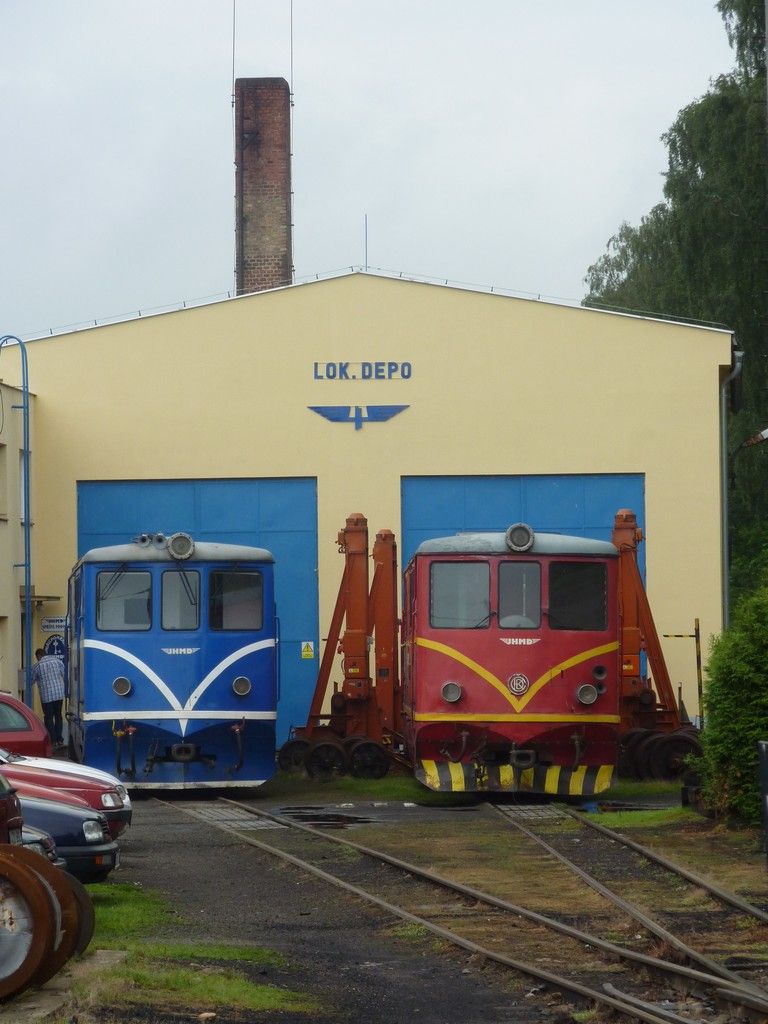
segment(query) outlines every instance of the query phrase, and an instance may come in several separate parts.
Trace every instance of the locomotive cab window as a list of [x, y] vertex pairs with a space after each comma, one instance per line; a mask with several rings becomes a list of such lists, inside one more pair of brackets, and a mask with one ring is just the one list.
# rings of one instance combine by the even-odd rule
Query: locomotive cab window
[[209, 616], [209, 625], [212, 630], [260, 630], [263, 625], [263, 581], [262, 574], [258, 572], [248, 572], [217, 570], [210, 573]]
[[119, 570], [114, 572], [108, 571], [99, 572], [97, 576], [96, 601], [96, 620], [97, 628], [104, 631], [134, 631], [149, 630], [151, 623], [151, 577], [149, 572]]
[[536, 628], [540, 625], [541, 617], [540, 610], [541, 606], [540, 563], [530, 562], [505, 561], [499, 564], [499, 573], [498, 624], [500, 628], [518, 629], [523, 628]]
[[604, 562], [552, 562], [549, 571], [549, 624], [552, 629], [563, 630], [605, 630], [607, 626], [607, 568]]
[[430, 625], [434, 628], [457, 629], [472, 629], [487, 628], [490, 620], [490, 568], [487, 562], [433, 562], [430, 567]]
[[199, 628], [199, 573], [182, 569], [162, 572], [162, 629], [167, 630], [195, 630]]

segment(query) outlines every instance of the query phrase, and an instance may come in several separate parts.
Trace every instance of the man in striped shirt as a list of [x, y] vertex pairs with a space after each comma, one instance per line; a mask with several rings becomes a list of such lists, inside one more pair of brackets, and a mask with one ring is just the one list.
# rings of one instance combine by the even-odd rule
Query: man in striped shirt
[[44, 649], [38, 649], [35, 654], [38, 663], [32, 669], [32, 681], [37, 684], [43, 711], [44, 722], [52, 741], [54, 747], [62, 747], [63, 741], [62, 708], [65, 691], [65, 682], [63, 664], [60, 658], [52, 655], [45, 655]]

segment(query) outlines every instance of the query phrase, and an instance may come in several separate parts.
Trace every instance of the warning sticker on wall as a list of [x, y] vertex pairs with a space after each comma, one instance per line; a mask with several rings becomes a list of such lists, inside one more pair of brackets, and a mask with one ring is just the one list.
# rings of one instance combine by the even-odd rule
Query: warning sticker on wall
[[301, 659], [312, 660], [314, 657], [314, 641], [304, 641], [301, 645]]

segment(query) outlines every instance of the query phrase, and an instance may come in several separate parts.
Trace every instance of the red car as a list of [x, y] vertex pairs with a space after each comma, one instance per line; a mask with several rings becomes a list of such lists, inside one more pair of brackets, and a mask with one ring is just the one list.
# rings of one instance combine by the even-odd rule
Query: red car
[[53, 791], [66, 797], [77, 797], [88, 806], [104, 815], [107, 820], [111, 836], [116, 839], [131, 821], [131, 808], [126, 806], [115, 786], [82, 776], [61, 773], [44, 768], [21, 766], [23, 765], [11, 763], [2, 766], [2, 774], [21, 797], [27, 796], [41, 796], [40, 786], [48, 790], [47, 797], [51, 798]]
[[52, 753], [52, 742], [45, 727], [33, 710], [19, 700], [7, 693], [0, 692], [0, 746], [16, 753], [32, 756], [50, 757]]

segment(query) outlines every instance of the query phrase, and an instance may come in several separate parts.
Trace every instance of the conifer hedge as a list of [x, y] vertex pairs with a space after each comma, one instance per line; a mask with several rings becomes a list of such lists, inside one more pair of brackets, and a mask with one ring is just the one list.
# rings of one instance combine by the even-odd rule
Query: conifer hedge
[[760, 825], [762, 810], [757, 747], [758, 740], [768, 740], [768, 584], [763, 584], [751, 595], [742, 600], [734, 613], [731, 626], [713, 641], [706, 669], [707, 683], [704, 696], [706, 725], [702, 735], [703, 756], [700, 764], [704, 796], [707, 805], [717, 813], [736, 816], [749, 824]]

